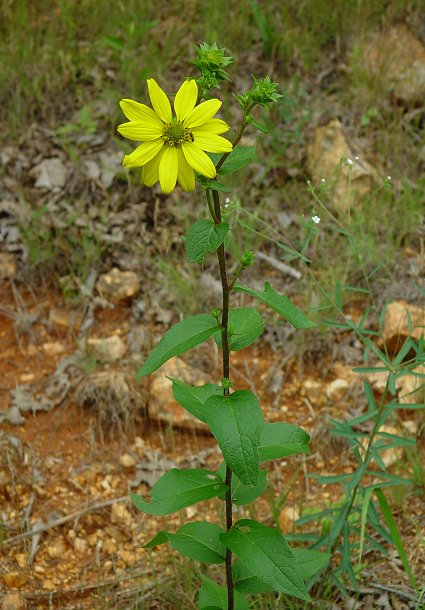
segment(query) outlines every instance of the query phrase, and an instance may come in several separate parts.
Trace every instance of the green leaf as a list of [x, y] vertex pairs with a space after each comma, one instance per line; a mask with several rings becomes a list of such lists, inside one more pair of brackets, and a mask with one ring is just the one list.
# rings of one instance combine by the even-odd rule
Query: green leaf
[[143, 545], [143, 548], [150, 549], [168, 542], [169, 541], [168, 532], [167, 532], [163, 530], [154, 536], [150, 541]]
[[202, 521], [200, 522], [190, 522], [180, 527], [177, 533], [174, 534], [168, 533], [168, 537], [173, 548], [178, 552], [183, 555], [204, 563], [215, 564], [223, 563], [225, 558], [225, 547], [219, 539], [219, 535], [225, 531], [216, 524]]
[[211, 396], [204, 404], [204, 414], [208, 424], [221, 449], [225, 460], [231, 469], [244, 485], [256, 486], [259, 478], [259, 461], [258, 448], [261, 430], [264, 423], [263, 415], [256, 397], [251, 391], [241, 390], [233, 393], [229, 396]]
[[298, 307], [293, 304], [287, 296], [278, 294], [271, 286], [269, 282], [265, 282], [263, 291], [262, 292], [236, 284], [233, 289], [234, 290], [245, 292], [258, 299], [264, 303], [283, 317], [295, 328], [300, 329], [310, 328], [316, 326]]
[[305, 431], [296, 425], [285, 423], [265, 423], [261, 431], [260, 443], [259, 450], [260, 460], [263, 461], [275, 459], [280, 459], [289, 455], [306, 453], [310, 453], [309, 443], [310, 437]]
[[331, 553], [325, 553], [310, 549], [300, 548], [290, 548], [295, 558], [299, 572], [304, 580], [308, 580], [321, 570], [328, 564], [331, 557]]
[[[331, 556], [330, 553], [324, 553], [310, 549], [296, 548], [291, 548], [292, 553], [296, 561], [298, 570], [304, 580], [308, 580], [327, 565]], [[272, 587], [265, 584], [258, 578], [238, 559], [233, 565], [233, 575], [236, 589], [242, 592], [252, 594], [273, 591]]]
[[[228, 156], [218, 172], [221, 175], [225, 175], [236, 171], [246, 166], [255, 158], [256, 146], [237, 146]], [[210, 155], [214, 163], [217, 164], [222, 155]]]
[[234, 552], [250, 571], [265, 584], [276, 590], [299, 598], [307, 601], [311, 600], [298, 569], [293, 553], [281, 533], [276, 529], [267, 527], [260, 523], [249, 519], [242, 519], [228, 532], [219, 536], [227, 548]]
[[142, 368], [137, 372], [136, 379], [150, 374], [159, 368], [168, 360], [174, 356], [180, 355], [210, 338], [219, 328], [218, 324], [215, 318], [208, 314], [197, 314], [186, 319], [176, 324], [167, 331], [149, 355]]
[[[199, 610], [212, 610], [212, 608], [218, 608], [221, 610], [227, 610], [228, 606], [227, 601], [227, 588], [221, 586], [207, 578], [205, 578], [199, 592]], [[234, 610], [249, 610], [249, 606], [247, 601], [241, 593], [235, 591], [234, 602], [235, 600]]]
[[[232, 495], [232, 503], [240, 506], [251, 502], [261, 495], [264, 491], [267, 485], [267, 471], [264, 469], [260, 469], [258, 481], [255, 487], [243, 485], [239, 478], [233, 473], [231, 485]], [[218, 470], [218, 473], [224, 481], [225, 480], [226, 464], [224, 461]], [[219, 498], [224, 499], [224, 495]]]
[[184, 408], [199, 420], [206, 423], [206, 420], [204, 414], [204, 404], [209, 397], [213, 395], [220, 395], [223, 393], [223, 389], [220, 385], [210, 383], [200, 386], [195, 387], [185, 383], [175, 378], [168, 377], [172, 383], [173, 395], [176, 401]]
[[189, 228], [186, 239], [186, 255], [188, 263], [203, 263], [207, 252], [215, 252], [223, 242], [229, 230], [229, 224], [225, 223], [215, 224], [212, 219], [200, 219]]
[[393, 516], [389, 505], [384, 494], [381, 489], [375, 489], [375, 494], [378, 500], [382, 512], [393, 539], [396, 548], [400, 558], [406, 571], [406, 573], [413, 587], [418, 591], [418, 587], [405, 551], [397, 526], [396, 522]]
[[[264, 329], [264, 322], [260, 314], [255, 308], [247, 307], [242, 308], [236, 308], [229, 311], [229, 346], [231, 351], [238, 351], [252, 344], [262, 333]], [[214, 334], [214, 340], [221, 349], [222, 346], [222, 337], [221, 332]]]
[[255, 120], [251, 117], [246, 117], [246, 119], [247, 123], [253, 126], [257, 129], [264, 133], [270, 133], [270, 131], [267, 127], [266, 125]]
[[131, 494], [131, 498], [138, 509], [145, 513], [152, 515], [164, 515], [181, 510], [181, 509], [201, 501], [213, 498], [226, 491], [227, 487], [216, 472], [212, 471], [197, 469], [188, 469], [184, 470], [172, 469], [170, 471], [161, 476], [152, 489], [151, 494], [152, 501], [149, 503], [144, 501], [141, 496], [135, 494]]

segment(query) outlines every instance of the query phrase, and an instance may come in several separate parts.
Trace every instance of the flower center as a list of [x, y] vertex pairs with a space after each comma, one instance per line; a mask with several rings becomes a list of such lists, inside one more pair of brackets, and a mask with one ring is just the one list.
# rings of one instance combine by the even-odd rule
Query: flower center
[[185, 142], [193, 142], [194, 138], [192, 134], [189, 129], [184, 127], [180, 122], [173, 118], [172, 122], [165, 125], [163, 138], [166, 145], [172, 147], [176, 147], [180, 146]]

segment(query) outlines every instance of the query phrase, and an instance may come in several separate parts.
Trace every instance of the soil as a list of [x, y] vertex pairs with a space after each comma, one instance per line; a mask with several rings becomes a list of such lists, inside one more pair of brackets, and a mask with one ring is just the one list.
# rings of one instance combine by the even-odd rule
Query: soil
[[[148, 389], [140, 387], [142, 398], [131, 420], [131, 428], [115, 427], [94, 409], [77, 403], [75, 388], [71, 388], [62, 402], [48, 410], [26, 414], [21, 426], [3, 422], [0, 437], [0, 496], [3, 525], [3, 557], [0, 572], [0, 595], [19, 590], [30, 609], [61, 608], [130, 607], [131, 600], [146, 599], [144, 608], [157, 608], [152, 591], [158, 582], [171, 578], [170, 550], [159, 547], [148, 553], [141, 547], [161, 529], [177, 529], [181, 519], [207, 518], [222, 520], [213, 501], [189, 508], [176, 515], [145, 519], [128, 498], [129, 493], [148, 494], [150, 481], [145, 468], [156, 476], [170, 465], [218, 468], [220, 461], [213, 437], [182, 427], [175, 427], [147, 418], [143, 408], [149, 400]], [[306, 507], [324, 508], [340, 500], [340, 486], [323, 487], [304, 476], [309, 473], [332, 474], [351, 472], [354, 465], [346, 444], [329, 436], [329, 417], [342, 417], [354, 404], [353, 396], [337, 401], [309, 398], [306, 392], [306, 379], [322, 385], [336, 377], [330, 357], [317, 364], [303, 365], [292, 359], [285, 364], [285, 375], [274, 383], [282, 367], [281, 355], [264, 344], [233, 355], [233, 376], [239, 385], [256, 390], [268, 420], [283, 420], [303, 426], [312, 435], [312, 455], [290, 459], [268, 466], [274, 489], [255, 502], [257, 517], [272, 525], [271, 498], [277, 502], [283, 493], [288, 497], [278, 519], [284, 531], [294, 531], [294, 521]], [[53, 307], [68, 308], [61, 295], [54, 291], [41, 289], [35, 293], [4, 279], [0, 289], [4, 306], [0, 319], [1, 364], [0, 407], [3, 412], [11, 406], [11, 391], [22, 383], [41, 389], [61, 360], [74, 353], [77, 346], [78, 332], [70, 327], [63, 331], [47, 323]], [[419, 495], [411, 494], [408, 505], [400, 502], [395, 514], [414, 570], [418, 577], [425, 572], [423, 507]], [[107, 336], [119, 329], [125, 337], [131, 324], [131, 303], [106, 310], [97, 307], [89, 334]], [[399, 561], [393, 553], [385, 562], [370, 565], [369, 581], [393, 586], [409, 585]], [[20, 294], [21, 318], [17, 319], [16, 291]], [[22, 323], [24, 313], [32, 322], [26, 326]], [[41, 527], [46, 529], [40, 533], [27, 534]], [[238, 516], [251, 513], [241, 509]]]

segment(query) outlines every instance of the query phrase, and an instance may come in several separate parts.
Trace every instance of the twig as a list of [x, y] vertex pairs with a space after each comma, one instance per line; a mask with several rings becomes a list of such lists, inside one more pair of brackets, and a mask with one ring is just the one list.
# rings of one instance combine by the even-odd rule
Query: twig
[[53, 522], [23, 533], [5, 540], [2, 543], [3, 546], [10, 546], [21, 540], [34, 536], [40, 533], [43, 533], [87, 514], [112, 505], [118, 502], [126, 501], [129, 499], [128, 495], [117, 498], [114, 498], [90, 505], [71, 514], [63, 517]]
[[256, 256], [261, 259], [269, 263], [273, 267], [278, 270], [297, 279], [301, 279], [302, 275], [298, 270], [294, 269], [286, 264], [272, 257], [261, 252], [258, 252]]

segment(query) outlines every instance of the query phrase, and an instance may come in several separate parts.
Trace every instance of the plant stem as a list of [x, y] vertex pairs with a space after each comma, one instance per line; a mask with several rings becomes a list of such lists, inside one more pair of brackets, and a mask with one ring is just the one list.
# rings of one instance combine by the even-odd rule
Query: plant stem
[[[221, 321], [222, 335], [222, 374], [223, 378], [230, 379], [230, 353], [228, 335], [229, 303], [229, 297], [230, 293], [227, 275], [224, 244], [221, 244], [217, 251], [222, 289], [222, 317]], [[232, 573], [232, 554], [230, 550], [226, 549], [225, 561], [228, 601], [228, 610], [234, 610], [234, 591]], [[232, 472], [230, 468], [226, 464], [226, 476], [225, 481], [227, 486], [227, 490], [225, 495], [226, 527], [228, 532], [232, 527], [233, 523], [231, 490]], [[219, 195], [217, 191], [212, 191], [213, 203], [213, 211], [210, 206], [211, 197], [209, 189], [207, 191], [207, 198], [213, 219], [216, 224], [221, 223], [221, 212]], [[225, 396], [230, 394], [229, 388], [225, 387], [223, 391]]]
[[[249, 107], [247, 107], [244, 113], [243, 119], [241, 124], [232, 142], [232, 146], [234, 149], [240, 140], [247, 125], [246, 118], [248, 114], [249, 114], [256, 104], [252, 103]], [[217, 174], [222, 166], [226, 159], [229, 155], [231, 151], [223, 154], [216, 166]]]

